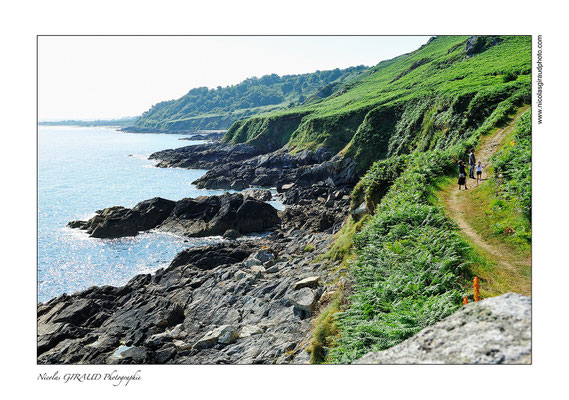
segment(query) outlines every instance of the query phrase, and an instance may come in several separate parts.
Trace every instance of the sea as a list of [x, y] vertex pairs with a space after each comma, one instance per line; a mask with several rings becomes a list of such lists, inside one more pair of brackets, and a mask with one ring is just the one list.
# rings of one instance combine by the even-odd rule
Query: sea
[[[90, 127], [38, 126], [38, 226], [37, 301], [44, 303], [64, 293], [70, 294], [95, 286], [107, 285], [122, 286], [139, 273], [151, 273], [162, 267], [166, 267], [178, 252], [189, 247], [220, 242], [222, 237], [189, 238], [153, 231], [141, 233], [133, 237], [114, 239], [103, 239], [91, 238], [83, 231], [66, 227], [69, 220], [85, 220], [93, 216], [95, 211], [115, 205], [131, 207], [143, 200], [159, 196], [171, 200], [179, 200], [186, 197], [221, 194], [226, 191], [198, 189], [190, 183], [205, 174], [207, 170], [154, 167], [155, 161], [147, 159], [151, 153], [162, 150], [203, 143], [203, 141], [182, 141], [178, 139], [188, 136], [172, 134], [138, 134], [121, 132], [111, 127]], [[278, 202], [272, 202], [278, 208], [283, 208]]]

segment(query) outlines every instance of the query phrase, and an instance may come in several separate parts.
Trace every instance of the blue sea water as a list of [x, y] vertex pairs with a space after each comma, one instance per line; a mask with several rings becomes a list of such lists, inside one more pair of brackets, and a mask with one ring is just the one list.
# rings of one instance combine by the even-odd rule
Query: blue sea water
[[38, 301], [44, 302], [63, 293], [71, 294], [94, 285], [122, 285], [139, 273], [149, 273], [168, 265], [175, 255], [186, 247], [219, 241], [220, 237], [190, 239], [157, 232], [146, 232], [130, 238], [110, 239], [91, 238], [82, 231], [65, 227], [69, 221], [90, 218], [96, 210], [116, 205], [131, 207], [140, 201], [158, 196], [173, 200], [202, 195], [220, 194], [224, 191], [197, 189], [191, 182], [203, 175], [207, 171], [170, 168], [156, 168], [153, 161], [146, 159], [154, 151], [201, 143], [197, 141], [178, 141], [182, 135], [150, 134], [131, 134], [116, 131], [112, 128], [70, 127], [52, 127], [40, 126], [38, 138]]

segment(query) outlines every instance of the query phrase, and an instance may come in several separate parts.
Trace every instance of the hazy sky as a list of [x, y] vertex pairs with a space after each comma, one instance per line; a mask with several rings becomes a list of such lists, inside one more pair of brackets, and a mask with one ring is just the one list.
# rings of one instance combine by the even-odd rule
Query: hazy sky
[[139, 115], [157, 102], [181, 97], [192, 88], [203, 86], [212, 87], [233, 85], [249, 77], [276, 73], [280, 75], [304, 73], [360, 65], [374, 65], [381, 61], [415, 50], [428, 40], [429, 36], [383, 37], [144, 37], [59, 37], [41, 36], [39, 42], [39, 120], [116, 118]]

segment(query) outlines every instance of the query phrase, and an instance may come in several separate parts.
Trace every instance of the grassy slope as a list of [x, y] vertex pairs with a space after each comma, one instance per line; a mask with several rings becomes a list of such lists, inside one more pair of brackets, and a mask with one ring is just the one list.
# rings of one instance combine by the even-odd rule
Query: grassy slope
[[[472, 296], [470, 279], [474, 276], [482, 277], [481, 295], [487, 297], [511, 291], [526, 292], [526, 286], [531, 284], [530, 272], [510, 271], [464, 237], [444, 211], [439, 196], [444, 189], [456, 183], [455, 168], [457, 160], [465, 157], [468, 148], [485, 143], [495, 132], [495, 128], [504, 126], [516, 110], [509, 107], [501, 107], [488, 118], [494, 125], [483, 124], [470, 138], [443, 151], [415, 152], [408, 156], [375, 162], [353, 192], [354, 206], [365, 201], [375, 212], [364, 226], [354, 230], [355, 223], [350, 217], [328, 256], [343, 258], [350, 264], [349, 271], [354, 280], [354, 288], [347, 307], [339, 313], [337, 302], [334, 315], [328, 309], [325, 317], [316, 321], [315, 330], [318, 334], [312, 344], [313, 361], [347, 363], [370, 351], [389, 348], [456, 310], [463, 295]], [[517, 124], [517, 129], [503, 140], [503, 149], [492, 158], [503, 175], [511, 176], [515, 170], [518, 179], [496, 180], [491, 171], [487, 171], [491, 177], [481, 188], [493, 188], [491, 197], [507, 210], [517, 212], [518, 216], [492, 211], [490, 219], [484, 213], [477, 216], [478, 210], [471, 210], [471, 215], [487, 226], [515, 219], [525, 226], [531, 226], [525, 211], [529, 202], [518, 201], [531, 187], [530, 175], [531, 167], [527, 159], [531, 149], [531, 135], [530, 112], [526, 112]], [[513, 241], [503, 235], [494, 239], [515, 247], [521, 257], [527, 256], [528, 230]], [[484, 193], [478, 190], [463, 193], [467, 196]], [[330, 332], [331, 337], [325, 339], [322, 332]]]
[[[488, 160], [483, 160], [488, 167], [483, 173], [484, 180], [478, 187], [473, 183], [469, 184], [471, 190], [462, 192], [460, 204], [462, 211], [461, 220], [468, 225], [462, 232], [463, 237], [476, 248], [478, 257], [470, 267], [471, 272], [482, 279], [481, 292], [483, 296], [492, 296], [510, 292], [515, 292], [531, 295], [531, 128], [531, 112], [525, 107], [518, 112], [519, 119], [502, 128], [506, 134], [500, 142], [496, 153]], [[443, 204], [448, 205], [451, 194], [456, 187], [456, 183], [453, 178], [442, 187], [438, 194]], [[479, 149], [490, 148], [496, 145], [494, 138], [501, 135], [494, 133], [481, 138]]]
[[[342, 260], [354, 281], [354, 289], [344, 310], [316, 321], [315, 330], [318, 334], [312, 344], [313, 361], [349, 362], [370, 351], [391, 347], [460, 307], [460, 298], [471, 293], [470, 280], [473, 275], [481, 276], [486, 284], [496, 277], [496, 264], [465, 240], [445, 214], [436, 195], [454, 179], [456, 162], [465, 156], [468, 149], [509, 121], [511, 115], [530, 99], [530, 42], [528, 37], [505, 37], [501, 43], [469, 59], [463, 59], [464, 38], [446, 37], [436, 39], [419, 51], [380, 64], [361, 86], [344, 95], [350, 99], [342, 104], [340, 96], [322, 101], [328, 106], [305, 116], [300, 127], [310, 119], [325, 119], [335, 112], [354, 115], [360, 105], [368, 110], [356, 133], [343, 149], [346, 154], [354, 156], [363, 168], [376, 159], [354, 190], [352, 208], [365, 204], [373, 216], [357, 223], [350, 217], [338, 235], [327, 257]], [[526, 174], [495, 193], [497, 204], [509, 204], [507, 211], [530, 185]], [[482, 286], [482, 296], [496, 295], [517, 286], [500, 279], [494, 279], [501, 284]], [[291, 136], [290, 145], [300, 138], [298, 128]], [[502, 165], [510, 165], [516, 157], [504, 157]], [[329, 121], [330, 126], [343, 118], [336, 116]], [[311, 142], [301, 140], [296, 143], [310, 147]], [[322, 337], [322, 332], [330, 332], [332, 337]], [[402, 76], [394, 82], [395, 73]], [[370, 102], [380, 105], [369, 108]]]
[[[297, 126], [289, 126], [282, 134], [279, 140], [293, 148], [314, 148], [323, 145], [336, 152], [341, 151], [357, 160], [363, 171], [375, 160], [419, 150], [446, 148], [469, 137], [500, 103], [513, 98], [530, 97], [530, 37], [500, 37], [501, 42], [467, 59], [464, 49], [467, 36], [444, 36], [436, 38], [415, 52], [382, 62], [361, 78], [330, 97], [308, 105], [291, 108], [285, 112], [271, 113], [254, 119], [271, 118], [274, 125], [280, 118], [289, 119], [292, 115], [301, 117]], [[254, 141], [259, 145], [271, 138], [272, 130], [263, 129], [260, 123], [251, 124], [246, 120], [238, 122], [231, 127], [225, 139], [230, 142]]]

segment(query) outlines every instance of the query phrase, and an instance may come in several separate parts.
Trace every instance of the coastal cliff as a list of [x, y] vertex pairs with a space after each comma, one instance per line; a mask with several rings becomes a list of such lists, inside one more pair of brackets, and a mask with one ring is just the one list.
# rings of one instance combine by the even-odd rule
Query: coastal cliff
[[[96, 287], [77, 294], [60, 296], [38, 307], [38, 362], [43, 363], [352, 363], [371, 351], [383, 351], [407, 341], [422, 331], [460, 310], [462, 301], [477, 298], [471, 291], [469, 279], [491, 269], [483, 279], [483, 288], [500, 278], [493, 260], [486, 261], [479, 248], [462, 237], [439, 197], [443, 186], [454, 183], [455, 165], [482, 142], [503, 133], [493, 149], [502, 148], [501, 176], [491, 176], [493, 202], [517, 213], [517, 195], [531, 188], [531, 163], [513, 184], [505, 185], [502, 178], [511, 172], [512, 158], [527, 153], [531, 145], [528, 106], [531, 101], [530, 37], [435, 37], [416, 51], [381, 63], [346, 84], [336, 86], [303, 103], [233, 122], [222, 141], [159, 151], [150, 156], [159, 168], [201, 168], [209, 171], [193, 183], [199, 188], [241, 191], [252, 188], [275, 188], [286, 209], [278, 212], [261, 195], [231, 194], [173, 201], [162, 199], [145, 200], [131, 209], [117, 206], [100, 210], [90, 221], [73, 221], [69, 224], [99, 238], [120, 237], [154, 229], [185, 236], [224, 235], [222, 244], [183, 250], [168, 267], [153, 274], [135, 276], [125, 287]], [[524, 323], [519, 333], [524, 346], [520, 358], [472, 357], [469, 362], [526, 362], [529, 358], [527, 307], [522, 310]], [[184, 123], [154, 122], [161, 129], [178, 129]], [[518, 231], [501, 229], [499, 240], [509, 241]], [[472, 314], [470, 305], [456, 318], [477, 318], [484, 313]], [[369, 362], [409, 362], [389, 356]], [[483, 292], [486, 297], [504, 294], [503, 288]], [[493, 341], [489, 340], [479, 350], [492, 352]], [[153, 113], [169, 108], [169, 103], [154, 108]], [[526, 210], [522, 221], [531, 227]], [[505, 148], [506, 138], [511, 139], [510, 148]]]

